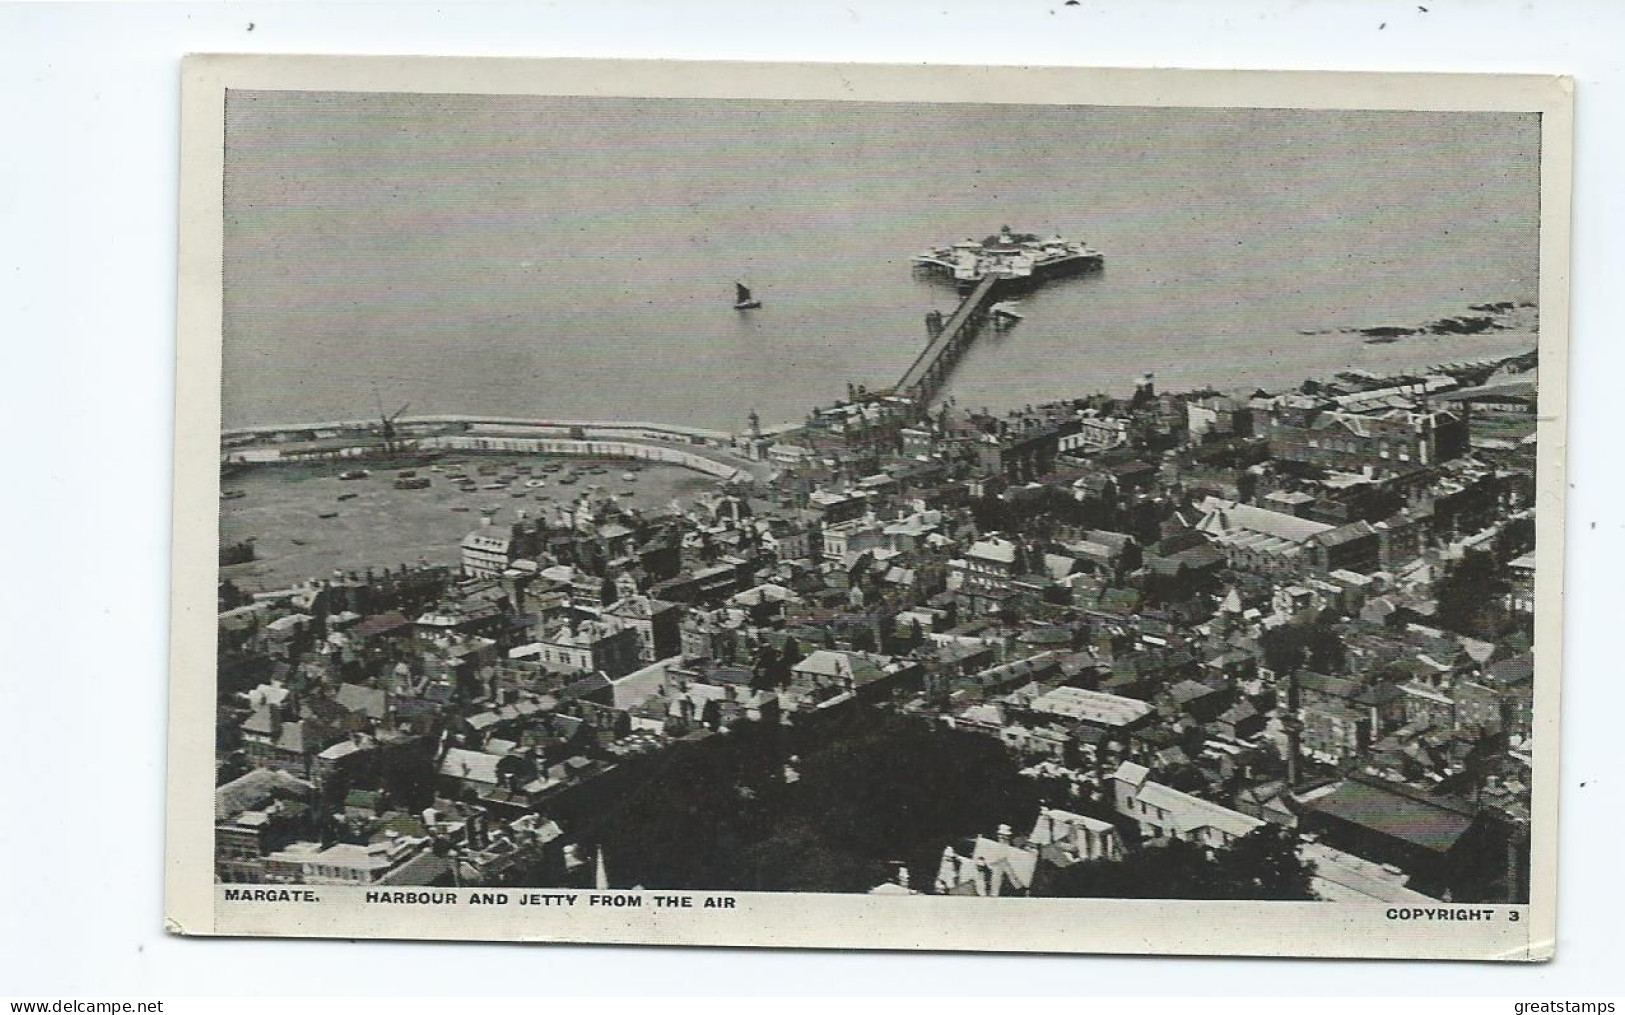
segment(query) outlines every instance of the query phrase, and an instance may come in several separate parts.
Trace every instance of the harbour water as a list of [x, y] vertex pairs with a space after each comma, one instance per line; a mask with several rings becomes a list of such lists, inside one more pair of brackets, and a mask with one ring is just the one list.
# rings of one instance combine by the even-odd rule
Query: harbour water
[[[569, 459], [562, 462], [566, 470], [604, 469], [602, 474], [584, 472], [576, 485], [558, 482], [564, 472], [526, 474], [505, 490], [464, 493], [439, 472], [420, 471], [433, 485], [423, 490], [396, 490], [392, 484], [393, 472], [379, 472], [363, 480], [340, 481], [341, 464], [265, 467], [230, 478], [225, 485], [243, 496], [221, 503], [220, 532], [223, 546], [254, 538], [255, 560], [222, 568], [221, 575], [250, 593], [280, 588], [305, 580], [329, 578], [334, 571], [424, 563], [456, 567], [460, 560], [459, 543], [466, 534], [480, 529], [486, 516], [500, 533], [522, 517], [555, 518], [555, 511], [599, 485], [632, 509], [654, 514], [676, 500], [685, 504], [717, 484], [704, 475], [675, 466], [643, 464], [631, 483], [622, 478], [626, 462]], [[539, 456], [517, 456], [512, 460], [540, 467], [546, 460]], [[546, 487], [528, 488], [524, 481], [545, 477]], [[479, 476], [482, 485], [491, 477]]]
[[[1003, 407], [1102, 390], [1121, 391], [1150, 370], [1163, 388], [1280, 386], [1354, 367], [1379, 371], [1523, 351], [1534, 345], [1530, 331], [1411, 337], [1380, 346], [1329, 329], [1422, 324], [1484, 302], [1536, 299], [1537, 119], [1507, 114], [1181, 110], [233, 92], [228, 112], [225, 421], [228, 426], [369, 415], [375, 385], [392, 410], [593, 418], [647, 418], [737, 431], [753, 407], [767, 424], [796, 420], [857, 384], [893, 384], [926, 339], [922, 315], [955, 304], [952, 288], [911, 276], [910, 256], [935, 244], [1012, 227], [1085, 239], [1106, 253], [1104, 273], [1053, 283], [1022, 300], [1020, 326], [980, 337], [946, 388], [961, 405]], [[765, 305], [743, 313], [731, 307], [735, 279], [747, 281]]]

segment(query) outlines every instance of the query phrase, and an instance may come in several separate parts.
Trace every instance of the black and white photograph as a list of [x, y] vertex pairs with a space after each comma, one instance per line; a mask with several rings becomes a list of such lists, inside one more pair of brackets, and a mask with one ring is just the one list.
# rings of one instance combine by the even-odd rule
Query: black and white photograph
[[893, 68], [191, 57], [186, 76], [170, 837], [196, 864], [170, 870], [170, 915], [186, 932], [804, 946], [1541, 959], [1552, 955], [1567, 261], [1568, 93], [1557, 79]]

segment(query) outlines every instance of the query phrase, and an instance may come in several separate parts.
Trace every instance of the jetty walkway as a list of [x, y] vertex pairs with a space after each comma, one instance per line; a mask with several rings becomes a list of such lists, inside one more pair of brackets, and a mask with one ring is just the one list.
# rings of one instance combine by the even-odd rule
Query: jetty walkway
[[972, 340], [986, 318], [987, 305], [991, 302], [998, 284], [1006, 276], [990, 271], [963, 300], [954, 313], [916, 358], [893, 390], [895, 394], [910, 398], [921, 404], [930, 403], [940, 390], [948, 375]]

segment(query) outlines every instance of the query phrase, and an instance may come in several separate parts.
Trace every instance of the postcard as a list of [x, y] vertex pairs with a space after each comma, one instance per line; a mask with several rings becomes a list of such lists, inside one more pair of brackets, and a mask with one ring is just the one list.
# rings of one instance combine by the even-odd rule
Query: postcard
[[841, 948], [1542, 960], [1554, 954], [1572, 83], [1560, 77], [484, 59], [198, 55], [184, 61], [167, 918], [177, 934]]

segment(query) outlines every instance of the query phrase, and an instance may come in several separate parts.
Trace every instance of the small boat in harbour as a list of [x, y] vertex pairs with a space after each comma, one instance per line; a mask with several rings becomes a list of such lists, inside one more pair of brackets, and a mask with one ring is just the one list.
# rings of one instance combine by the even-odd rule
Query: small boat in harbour
[[344, 494], [340, 494], [337, 499], [340, 502], [355, 499], [358, 495], [354, 493], [346, 493]]
[[760, 300], [753, 297], [750, 289], [742, 283], [736, 282], [736, 298], [733, 309], [740, 310], [746, 310], [760, 308], [762, 304]]
[[340, 480], [349, 481], [369, 478], [370, 472], [366, 469], [354, 469], [341, 472], [338, 477]]
[[338, 517], [338, 512], [331, 512], [321, 513], [317, 516], [322, 519], [330, 519]]

